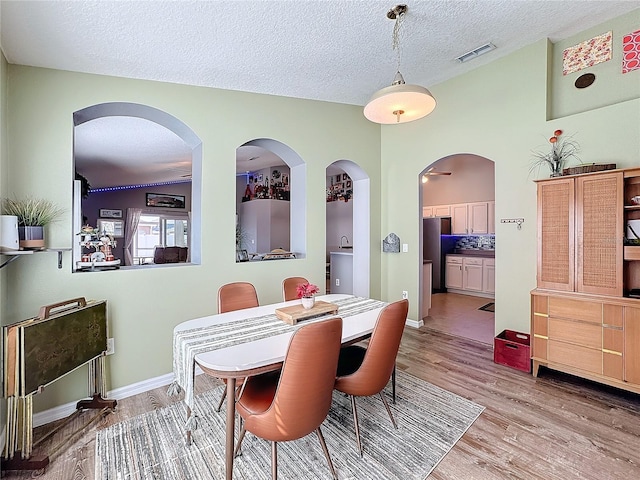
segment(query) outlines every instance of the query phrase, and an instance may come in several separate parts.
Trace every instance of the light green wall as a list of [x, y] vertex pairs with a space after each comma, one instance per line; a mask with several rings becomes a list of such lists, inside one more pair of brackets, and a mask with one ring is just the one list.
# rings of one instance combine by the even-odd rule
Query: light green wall
[[[21, 259], [8, 267], [7, 317], [4, 323], [34, 316], [40, 306], [78, 296], [107, 300], [111, 332], [115, 339], [116, 354], [109, 358], [112, 389], [172, 372], [172, 330], [179, 322], [216, 312], [216, 290], [229, 281], [250, 280], [255, 284], [261, 304], [275, 302], [281, 298], [281, 280], [288, 276], [301, 275], [324, 286], [325, 272], [325, 168], [338, 159], [348, 159], [360, 165], [371, 178], [373, 193], [380, 190], [379, 126], [367, 122], [359, 107], [271, 96], [9, 65], [9, 108], [12, 113], [9, 125], [9, 176], [11, 191], [19, 195], [36, 194], [68, 207], [65, 217], [47, 231], [49, 246], [71, 247], [72, 115], [74, 111], [97, 103], [118, 101], [146, 104], [171, 114], [191, 127], [203, 142], [202, 265], [71, 274], [70, 254], [65, 253], [63, 270], [57, 270], [55, 254], [40, 254]], [[272, 138], [287, 144], [307, 162], [307, 255], [305, 259], [245, 264], [235, 264], [235, 155], [237, 147], [254, 138]], [[57, 382], [36, 398], [36, 411], [75, 400], [86, 395], [86, 377], [83, 371]], [[377, 251], [381, 217], [379, 196], [372, 195], [371, 251]], [[371, 296], [380, 297], [380, 258], [374, 254], [371, 260]]]
[[[532, 151], [544, 146], [547, 139], [557, 127], [572, 135], [581, 146], [583, 162], [617, 163], [619, 168], [640, 165], [640, 100], [632, 100], [550, 122], [546, 121], [546, 89], [547, 41], [543, 40], [506, 57], [430, 89], [439, 103], [433, 114], [421, 120], [405, 125], [382, 127], [383, 233], [394, 232], [409, 246], [409, 254], [384, 254], [382, 261], [383, 297], [392, 300], [400, 298], [402, 290], [408, 290], [410, 300], [417, 298], [420, 255], [418, 250], [419, 228], [419, 174], [424, 168], [440, 158], [457, 153], [473, 153], [495, 161], [496, 224], [496, 333], [506, 329], [529, 332], [529, 293], [536, 283], [536, 187], [529, 173]], [[521, 231], [514, 224], [500, 224], [500, 218], [526, 218]], [[414, 300], [409, 313], [415, 318], [417, 308]], [[540, 178], [548, 176], [548, 172], [540, 171]]]
[[[640, 29], [640, 8], [630, 13], [589, 29], [562, 41], [553, 44], [552, 69], [550, 78], [552, 87], [550, 97], [552, 106], [549, 117], [555, 119], [624, 101], [640, 98], [640, 69], [622, 75], [622, 39], [624, 35]], [[565, 76], [562, 72], [563, 66], [563, 51], [567, 48], [612, 30], [612, 59], [607, 61]], [[577, 89], [574, 85], [577, 78], [586, 73], [593, 73], [596, 77], [595, 82], [589, 87], [582, 89]]]

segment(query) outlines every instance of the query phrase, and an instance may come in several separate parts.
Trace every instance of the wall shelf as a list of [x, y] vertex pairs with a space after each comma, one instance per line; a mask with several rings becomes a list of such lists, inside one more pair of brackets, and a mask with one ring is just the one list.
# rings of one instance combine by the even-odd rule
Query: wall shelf
[[58, 256], [58, 269], [62, 269], [62, 253], [66, 251], [71, 251], [71, 248], [48, 248], [40, 250], [26, 250], [8, 251], [0, 252], [0, 255], [5, 256], [9, 258], [0, 264], [0, 269], [11, 263], [16, 260], [22, 256], [26, 255], [30, 255], [36, 253], [53, 252], [57, 252]]

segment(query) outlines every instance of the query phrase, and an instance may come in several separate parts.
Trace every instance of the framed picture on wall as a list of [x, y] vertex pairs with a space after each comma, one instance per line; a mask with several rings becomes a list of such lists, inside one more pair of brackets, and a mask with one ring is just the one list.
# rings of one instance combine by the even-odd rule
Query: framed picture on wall
[[180, 208], [185, 208], [185, 196], [181, 195], [151, 193], [146, 193], [146, 207]]
[[115, 238], [119, 238], [124, 236], [124, 220], [98, 219], [97, 224], [98, 231], [102, 234], [102, 232]]
[[119, 209], [99, 209], [99, 217], [106, 218], [123, 218], [123, 211]]
[[348, 175], [345, 173], [343, 173], [342, 176], [342, 180], [345, 181], [348, 179]]

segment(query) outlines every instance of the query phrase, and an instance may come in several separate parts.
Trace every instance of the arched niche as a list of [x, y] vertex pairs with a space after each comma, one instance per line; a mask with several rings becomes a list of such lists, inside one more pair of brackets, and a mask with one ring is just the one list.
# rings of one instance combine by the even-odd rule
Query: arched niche
[[[201, 261], [201, 201], [202, 179], [202, 142], [188, 126], [175, 117], [163, 111], [146, 105], [124, 102], [112, 102], [93, 105], [77, 111], [73, 113], [74, 131], [74, 171], [75, 168], [77, 129], [93, 121], [107, 119], [116, 122], [126, 119], [141, 119], [154, 127], [147, 130], [158, 136], [156, 141], [160, 142], [163, 136], [177, 136], [181, 141], [181, 148], [188, 152], [188, 168], [191, 178], [190, 193], [191, 207], [188, 213], [190, 227], [189, 236], [189, 261], [198, 265]], [[169, 165], [163, 169], [158, 167], [159, 160], [148, 154], [143, 160], [136, 162], [134, 178], [127, 180], [126, 175], [117, 180], [121, 184], [113, 186], [136, 186], [140, 183], [136, 174], [144, 173], [151, 176], [144, 177], [153, 179], [153, 175], [160, 175], [159, 170], [163, 170], [160, 183], [179, 183], [182, 171], [171, 172], [176, 169]], [[80, 183], [77, 179], [74, 183], [74, 203], [73, 208], [74, 234], [80, 231], [82, 224]], [[72, 243], [74, 247], [74, 268], [81, 255], [81, 249], [78, 244], [78, 238], [74, 235]], [[96, 155], [96, 161], [106, 170], [112, 168], [104, 155]], [[154, 145], [154, 138], [143, 137], [139, 141]], [[117, 143], [117, 137], [113, 141]]]
[[370, 179], [367, 173], [356, 163], [350, 160], [343, 159], [331, 163], [327, 168], [327, 172], [339, 169], [348, 175], [352, 182], [353, 198], [349, 200], [353, 203], [353, 213], [352, 217], [353, 227], [352, 249], [353, 257], [353, 295], [364, 297], [369, 297], [370, 289], [370, 247], [371, 243], [370, 232]]
[[[289, 251], [294, 253], [297, 258], [305, 258], [306, 252], [306, 165], [303, 159], [289, 146], [277, 140], [266, 138], [260, 138], [247, 141], [239, 147], [255, 147], [271, 153], [283, 161], [289, 169], [289, 226], [290, 230]], [[242, 168], [241, 172], [236, 171], [238, 175], [249, 169]]]

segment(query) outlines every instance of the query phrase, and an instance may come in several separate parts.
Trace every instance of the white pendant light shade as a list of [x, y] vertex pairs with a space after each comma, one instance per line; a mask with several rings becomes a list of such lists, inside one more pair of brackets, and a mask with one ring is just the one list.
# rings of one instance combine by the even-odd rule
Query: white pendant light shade
[[403, 84], [389, 86], [375, 92], [367, 104], [364, 109], [364, 116], [369, 120], [375, 123], [386, 124], [407, 123], [424, 117], [433, 111], [436, 106], [436, 101], [427, 88], [417, 85]]

